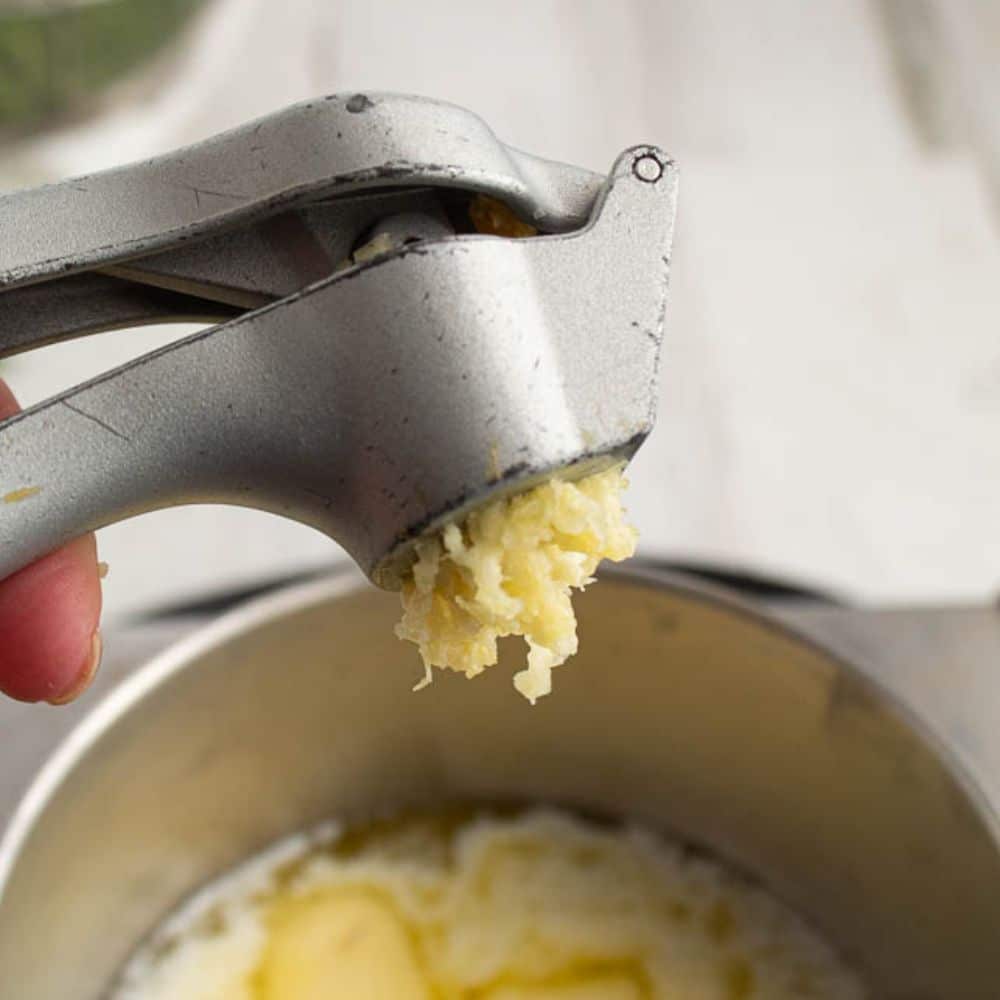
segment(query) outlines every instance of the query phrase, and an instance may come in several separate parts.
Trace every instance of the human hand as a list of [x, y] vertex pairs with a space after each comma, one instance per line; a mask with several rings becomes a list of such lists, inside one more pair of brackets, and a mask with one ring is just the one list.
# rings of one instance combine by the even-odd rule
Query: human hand
[[[95, 537], [92, 533], [68, 544], [0, 583], [0, 692], [21, 701], [61, 704], [74, 700], [90, 683], [102, 657], [99, 626], [102, 598]], [[21, 409], [10, 389], [0, 380], [0, 420], [12, 415]]]

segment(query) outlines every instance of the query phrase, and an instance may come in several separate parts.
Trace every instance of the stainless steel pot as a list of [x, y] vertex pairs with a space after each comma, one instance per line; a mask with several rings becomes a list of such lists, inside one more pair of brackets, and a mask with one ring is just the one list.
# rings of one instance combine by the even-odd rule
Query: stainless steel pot
[[21, 806], [0, 849], [0, 995], [18, 1000], [96, 1000], [130, 950], [180, 899], [212, 876], [284, 834], [333, 816], [360, 818], [403, 807], [453, 800], [545, 800], [607, 815], [632, 817], [699, 843], [758, 877], [821, 927], [875, 982], [879, 996], [901, 1000], [997, 1000], [1000, 981], [1000, 822], [959, 765], [889, 693], [843, 662], [750, 609], [698, 586], [633, 572], [610, 576], [579, 599], [581, 651], [558, 675], [555, 694], [531, 709], [511, 688], [509, 662], [473, 682], [449, 674], [418, 695], [408, 690], [419, 674], [412, 653], [391, 635], [398, 602], [352, 578], [318, 582], [272, 596], [231, 615], [169, 651], [111, 694], [82, 724], [47, 765]]

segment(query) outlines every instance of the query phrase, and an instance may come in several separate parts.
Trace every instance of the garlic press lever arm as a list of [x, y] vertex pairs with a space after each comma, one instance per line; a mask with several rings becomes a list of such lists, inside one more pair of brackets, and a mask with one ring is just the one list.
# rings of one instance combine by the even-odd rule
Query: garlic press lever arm
[[270, 302], [329, 275], [350, 251], [352, 238], [382, 210], [369, 196], [397, 192], [404, 197], [419, 190], [481, 192], [504, 201], [543, 232], [565, 232], [584, 225], [603, 179], [590, 171], [537, 158], [500, 143], [481, 119], [463, 108], [406, 94], [336, 95], [301, 104], [151, 160], [0, 197], [0, 356], [64, 338], [111, 328], [173, 319], [216, 321]]

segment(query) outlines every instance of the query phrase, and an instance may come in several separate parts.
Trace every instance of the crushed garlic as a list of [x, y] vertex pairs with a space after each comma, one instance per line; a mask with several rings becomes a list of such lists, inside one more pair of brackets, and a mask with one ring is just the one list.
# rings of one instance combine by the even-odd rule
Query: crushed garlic
[[620, 497], [626, 483], [619, 466], [574, 482], [554, 479], [524, 493], [497, 501], [471, 513], [461, 526], [452, 522], [437, 536], [418, 543], [415, 564], [402, 592], [403, 618], [396, 628], [397, 635], [418, 645], [426, 672], [419, 689], [432, 681], [432, 667], [453, 669], [472, 677], [498, 661], [498, 639], [512, 635], [524, 636], [528, 646], [527, 667], [514, 675], [514, 687], [531, 702], [551, 691], [551, 671], [577, 651], [576, 620], [571, 599], [571, 589], [587, 586], [602, 559], [620, 561], [634, 554], [637, 534], [626, 520]]

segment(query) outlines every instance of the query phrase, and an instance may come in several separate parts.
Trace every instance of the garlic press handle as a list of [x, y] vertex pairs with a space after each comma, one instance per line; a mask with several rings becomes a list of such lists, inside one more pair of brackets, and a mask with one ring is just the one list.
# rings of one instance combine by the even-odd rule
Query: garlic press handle
[[263, 509], [312, 525], [340, 542], [365, 572], [386, 586], [399, 582], [387, 568], [413, 538], [503, 491], [522, 489], [553, 471], [628, 458], [652, 427], [676, 185], [673, 163], [653, 147], [639, 147], [620, 156], [583, 231], [522, 241], [471, 235], [418, 244], [341, 273], [285, 299], [180, 341], [0, 423], [0, 578], [80, 533], [153, 509], [185, 503], [228, 503]]
[[0, 290], [103, 267], [175, 248], [301, 205], [361, 192], [410, 186], [459, 187], [483, 191], [506, 201], [541, 230], [559, 232], [580, 227], [588, 217], [601, 177], [576, 167], [546, 161], [500, 143], [485, 123], [473, 113], [453, 105], [407, 95], [376, 93], [332, 96], [299, 104], [157, 158], [41, 187], [0, 195]]

